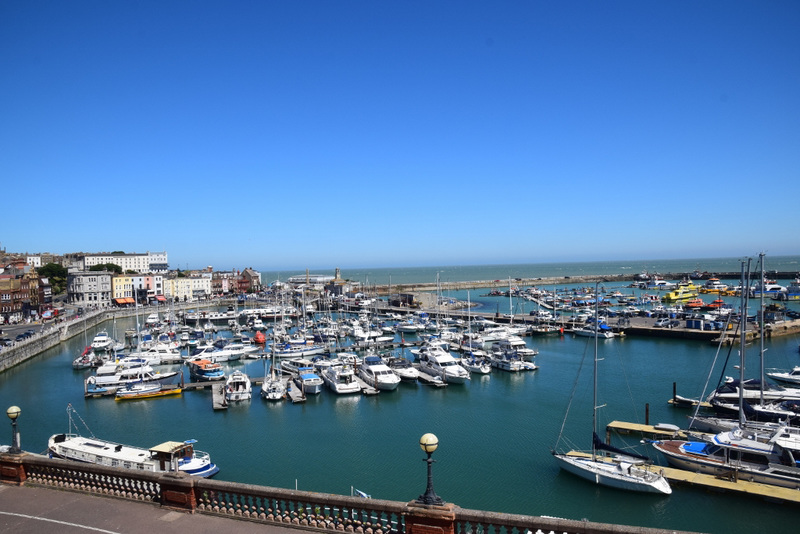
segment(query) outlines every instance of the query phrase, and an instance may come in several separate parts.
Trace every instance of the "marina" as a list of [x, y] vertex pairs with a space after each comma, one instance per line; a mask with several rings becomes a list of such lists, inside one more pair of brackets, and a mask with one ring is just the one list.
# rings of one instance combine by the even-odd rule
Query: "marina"
[[[119, 442], [145, 446], [165, 439], [163, 428], [201, 441], [220, 467], [219, 479], [346, 494], [350, 485], [367, 488], [373, 496], [403, 501], [418, 493], [420, 480], [379, 475], [379, 469], [413, 469], [419, 460], [416, 441], [422, 432], [435, 431], [442, 442], [437, 455], [437, 490], [447, 501], [474, 508], [530, 514], [578, 518], [589, 515], [597, 521], [713, 532], [746, 532], [750, 517], [758, 516], [760, 528], [788, 520], [796, 513], [770, 502], [782, 496], [740, 490], [735, 494], [722, 484], [707, 486], [668, 475], [674, 489], [670, 497], [625, 496], [639, 504], [623, 517], [613, 511], [614, 489], [599, 489], [559, 470], [549, 458], [569, 391], [593, 340], [571, 334], [568, 321], [562, 334], [523, 337], [526, 346], [536, 351], [537, 372], [515, 373], [494, 369], [463, 384], [447, 385], [429, 375], [415, 382], [401, 382], [395, 390], [376, 394], [337, 395], [325, 388], [319, 395], [305, 395], [293, 386], [287, 396], [297, 402], [274, 402], [261, 399], [260, 386], [270, 367], [264, 358], [245, 358], [220, 364], [226, 375], [237, 370], [248, 373], [254, 384], [253, 398], [214, 411], [214, 382], [186, 381], [183, 394], [133, 402], [115, 402], [111, 396], [83, 399], [83, 385], [91, 370], [72, 370], [71, 362], [84, 346], [78, 336], [0, 375], [2, 399], [22, 405], [33, 385], [59, 377], [59, 390], [38, 388], [37, 405], [26, 410], [21, 422], [24, 449], [42, 451], [49, 435], [64, 428], [63, 407], [71, 401], [92, 426]], [[651, 447], [639, 444], [637, 427], [648, 413], [654, 437], [669, 437], [665, 424], [686, 428], [687, 409], [672, 406], [673, 382], [684, 396], [698, 399], [712, 358], [720, 347], [710, 339], [672, 337], [673, 330], [653, 326], [655, 317], [631, 317], [630, 328], [650, 329], [659, 335], [631, 334], [602, 341], [598, 350], [610, 370], [600, 391], [613, 392], [614, 402], [599, 412], [613, 438], [647, 453], [666, 468]], [[769, 339], [768, 367], [791, 369], [797, 362], [797, 337], [791, 334]], [[508, 297], [473, 297], [477, 304], [471, 311], [499, 323], [506, 321], [501, 306], [508, 307]], [[417, 335], [402, 334], [385, 349], [414, 361], [411, 350], [423, 343]], [[496, 480], [514, 491], [502, 494], [477, 490], [472, 479]], [[310, 454], [338, 459], [325, 473], [304, 461]], [[326, 444], [322, 453], [312, 436], [332, 434], [343, 438]], [[527, 308], [515, 315], [513, 323], [528, 321], [536, 303], [525, 302]], [[354, 449], [344, 436], [363, 436], [368, 445]], [[489, 446], [488, 436], [503, 436], [503, 450]], [[244, 455], [258, 464], [255, 469], [236, 460]], [[686, 508], [702, 507], [707, 513], [686, 515]], [[473, 461], [477, 451], [487, 460], [479, 464]], [[131, 328], [129, 320], [121, 319], [120, 328]], [[620, 393], [629, 390], [634, 405]], [[576, 429], [585, 425], [577, 415]], [[449, 296], [466, 300], [466, 293]], [[186, 366], [160, 366], [164, 370]], [[279, 452], [281, 461], [270, 458]]]

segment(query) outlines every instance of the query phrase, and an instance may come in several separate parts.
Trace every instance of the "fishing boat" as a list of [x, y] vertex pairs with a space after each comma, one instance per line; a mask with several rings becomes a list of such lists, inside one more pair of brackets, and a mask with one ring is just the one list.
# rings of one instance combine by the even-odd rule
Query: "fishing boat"
[[[603, 442], [597, 434], [597, 420], [598, 400], [597, 396], [598, 372], [598, 344], [599, 332], [596, 329], [594, 338], [592, 424], [592, 441], [590, 454], [572, 451], [565, 453], [551, 451], [559, 466], [566, 471], [597, 484], [614, 488], [648, 493], [671, 494], [672, 490], [668, 482], [661, 473], [646, 463], [647, 458], [641, 455], [619, 449]], [[614, 456], [604, 454], [604, 452], [613, 454]], [[597, 313], [597, 303], [594, 309]]]
[[48, 439], [48, 452], [50, 457], [114, 467], [153, 472], [180, 472], [206, 478], [214, 476], [220, 469], [211, 461], [209, 454], [195, 449], [196, 440], [189, 440], [181, 442], [169, 441], [154, 446], [148, 449], [120, 444], [96, 438], [90, 430], [91, 438], [77, 434], [77, 426], [73, 419], [73, 415], [79, 417], [70, 404], [68, 410], [70, 424], [68, 433], [54, 434]]
[[249, 376], [245, 373], [239, 370], [235, 370], [227, 378], [224, 391], [225, 391], [225, 397], [228, 402], [237, 401], [250, 400], [252, 397], [252, 385]]

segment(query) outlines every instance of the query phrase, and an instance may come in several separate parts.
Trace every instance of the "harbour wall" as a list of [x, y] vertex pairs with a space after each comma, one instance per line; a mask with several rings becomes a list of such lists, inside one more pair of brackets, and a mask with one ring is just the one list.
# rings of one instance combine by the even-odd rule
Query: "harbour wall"
[[[0, 351], [0, 373], [29, 359], [57, 345], [61, 342], [81, 334], [107, 321], [122, 317], [131, 317], [137, 314], [137, 309], [102, 309], [100, 310], [93, 310], [80, 317], [75, 317], [59, 322], [54, 320], [44, 324], [32, 324], [32, 330], [39, 330], [32, 336], [9, 347], [3, 347]], [[193, 308], [222, 306], [228, 301], [214, 301], [206, 304], [198, 304], [194, 303]], [[139, 308], [138, 313], [146, 315], [151, 311], [149, 307]], [[152, 311], [156, 311], [156, 307], [152, 307]]]

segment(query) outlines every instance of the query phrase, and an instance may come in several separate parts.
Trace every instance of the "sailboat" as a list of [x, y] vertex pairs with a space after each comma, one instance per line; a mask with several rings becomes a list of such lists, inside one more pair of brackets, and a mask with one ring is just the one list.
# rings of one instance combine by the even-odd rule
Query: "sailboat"
[[270, 373], [268, 378], [266, 375], [262, 384], [261, 393], [262, 398], [275, 401], [284, 399], [286, 395], [286, 385], [278, 376], [275, 364], [275, 357], [274, 342], [273, 340], [272, 349], [272, 357], [270, 367]]
[[[616, 448], [603, 442], [597, 434], [597, 412], [598, 408], [597, 393], [598, 335], [594, 339], [592, 443], [591, 454], [575, 452], [561, 453], [554, 450], [551, 452], [561, 468], [580, 477], [600, 485], [633, 491], [650, 493], [671, 494], [672, 490], [668, 482], [661, 473], [656, 471], [646, 464], [646, 457]], [[597, 313], [598, 299], [595, 299], [595, 313]], [[601, 452], [615, 453], [613, 457]]]

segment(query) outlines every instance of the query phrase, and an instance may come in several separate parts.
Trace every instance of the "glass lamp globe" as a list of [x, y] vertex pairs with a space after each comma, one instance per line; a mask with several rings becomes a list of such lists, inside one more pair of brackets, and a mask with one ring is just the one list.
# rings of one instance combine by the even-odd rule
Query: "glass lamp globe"
[[420, 446], [422, 450], [428, 454], [433, 453], [438, 447], [438, 438], [434, 434], [430, 433], [425, 433], [420, 439]]
[[17, 419], [21, 413], [21, 409], [17, 406], [12, 406], [7, 409], [7, 415], [12, 421]]

